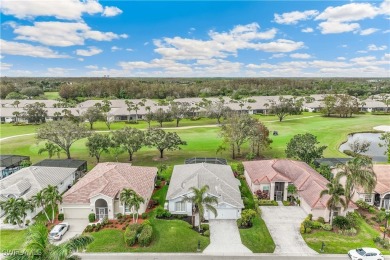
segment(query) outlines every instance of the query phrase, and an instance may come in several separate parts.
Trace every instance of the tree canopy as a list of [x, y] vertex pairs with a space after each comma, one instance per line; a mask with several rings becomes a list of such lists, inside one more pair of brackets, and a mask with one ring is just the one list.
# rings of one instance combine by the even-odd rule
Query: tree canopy
[[285, 152], [288, 158], [293, 158], [301, 160], [307, 163], [307, 164], [311, 164], [315, 159], [323, 157], [323, 152], [328, 146], [318, 146], [319, 142], [317, 141], [317, 137], [309, 133], [304, 134], [299, 134], [294, 136], [287, 145]]

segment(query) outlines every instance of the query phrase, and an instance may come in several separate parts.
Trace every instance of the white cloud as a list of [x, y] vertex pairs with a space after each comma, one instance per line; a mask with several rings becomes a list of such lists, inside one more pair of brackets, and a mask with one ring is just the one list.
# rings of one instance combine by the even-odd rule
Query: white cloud
[[374, 18], [378, 13], [378, 8], [368, 3], [351, 3], [340, 6], [334, 7], [330, 7], [326, 8], [323, 12], [316, 17], [315, 20], [323, 20], [343, 22], [359, 21], [365, 19], [370, 18]]
[[108, 17], [112, 17], [118, 15], [122, 13], [122, 10], [116, 7], [112, 6], [109, 6], [105, 7], [103, 12], [102, 15], [103, 16]]
[[344, 44], [340, 46], [343, 48], [347, 48], [349, 46], [346, 44]]
[[98, 68], [98, 66], [94, 65], [89, 65], [85, 66], [85, 68], [93, 70], [97, 70]]
[[30, 19], [39, 16], [50, 16], [55, 17], [59, 19], [72, 20], [80, 20], [82, 15], [85, 13], [92, 15], [93, 14], [100, 13], [103, 11], [103, 7], [97, 2], [99, 1], [91, 0], [82, 1], [76, 0], [47, 0], [43, 1], [37, 0], [22, 1], [8, 0], [1, 0], [1, 12], [7, 15], [12, 15], [20, 19]]
[[130, 52], [135, 51], [131, 48], [126, 48], [125, 50]]
[[319, 14], [320, 13], [316, 10], [308, 10], [303, 12], [297, 11], [287, 13], [279, 14], [274, 14], [274, 20], [276, 23], [283, 24], [295, 24], [299, 21], [306, 20], [310, 19]]
[[0, 42], [2, 55], [3, 54], [17, 55], [24, 56], [36, 57], [45, 58], [69, 58], [69, 56], [67, 55], [60, 54], [57, 52], [49, 48], [41, 46], [36, 46], [24, 43], [14, 42], [3, 40], [1, 38]]
[[305, 28], [301, 30], [302, 32], [306, 33], [310, 33], [314, 31], [314, 29], [310, 27], [306, 28]]
[[7, 70], [9, 70], [13, 65], [12, 64], [0, 62], [0, 71]]
[[386, 30], [381, 33], [385, 34], [390, 33], [390, 30]]
[[17, 34], [16, 40], [24, 40], [42, 43], [42, 44], [52, 46], [59, 46], [64, 47], [76, 45], [84, 45], [84, 40], [89, 39], [99, 41], [109, 41], [116, 39], [127, 37], [127, 36], [118, 35], [112, 32], [103, 32], [92, 30], [85, 22], [34, 22], [34, 26], [16, 26], [13, 33]]
[[360, 31], [360, 35], [365, 36], [365, 35], [369, 35], [378, 31], [380, 29], [374, 28], [367, 28], [369, 29], [365, 29]]
[[47, 75], [59, 77], [66, 76], [68, 76], [70, 72], [75, 70], [76, 69], [71, 69], [56, 67], [52, 68], [48, 68], [47, 71]]
[[147, 46], [149, 43], [150, 42], [144, 42], [144, 46]]
[[102, 50], [96, 47], [92, 46], [90, 47], [87, 48], [89, 49], [78, 49], [76, 50], [76, 54], [80, 56], [92, 56], [102, 53]]
[[294, 54], [290, 54], [291, 59], [292, 58], [301, 59], [308, 59], [312, 58], [312, 56], [308, 54], [304, 53], [292, 53]]
[[387, 49], [387, 46], [386, 45], [376, 46], [375, 44], [371, 44], [368, 46], [368, 50], [371, 51], [382, 51]]
[[357, 23], [342, 23], [338, 21], [328, 21], [324, 22], [321, 22], [319, 25], [320, 30], [321, 28], [321, 33], [324, 34], [330, 34], [339, 33], [356, 31], [356, 30], [360, 29], [360, 25]]
[[390, 60], [390, 53], [385, 53], [383, 57], [383, 59], [385, 59]]
[[270, 59], [279, 58], [285, 57], [287, 55], [284, 53], [276, 53], [278, 54], [273, 54], [270, 58]]
[[337, 57], [337, 60], [342, 60], [342, 61], [347, 59], [344, 57]]
[[78, 58], [77, 60], [82, 61], [80, 62], [84, 61], [84, 58]]
[[111, 49], [112, 52], [118, 51], [123, 49], [121, 48], [116, 46], [112, 46]]

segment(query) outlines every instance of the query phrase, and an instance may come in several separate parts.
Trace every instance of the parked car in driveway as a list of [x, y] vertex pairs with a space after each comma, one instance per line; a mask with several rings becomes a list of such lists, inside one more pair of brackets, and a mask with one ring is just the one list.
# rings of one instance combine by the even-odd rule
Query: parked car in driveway
[[53, 227], [49, 234], [49, 239], [52, 240], [61, 240], [64, 234], [69, 230], [70, 226], [68, 223], [63, 222]]
[[353, 260], [384, 260], [384, 258], [380, 251], [378, 249], [374, 248], [357, 248], [359, 249], [354, 249], [349, 251], [348, 254], [349, 258]]

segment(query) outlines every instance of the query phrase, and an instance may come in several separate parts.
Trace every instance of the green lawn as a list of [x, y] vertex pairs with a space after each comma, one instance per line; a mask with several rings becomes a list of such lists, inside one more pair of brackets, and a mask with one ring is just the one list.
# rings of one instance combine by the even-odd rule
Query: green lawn
[[268, 230], [264, 221], [260, 217], [256, 217], [251, 228], [247, 229], [239, 229], [240, 234], [242, 243], [254, 253], [270, 253], [274, 252], [275, 246], [274, 242]]
[[160, 189], [155, 192], [152, 196], [152, 199], [158, 201], [158, 202], [160, 206], [164, 206], [166, 200], [166, 196], [168, 189], [169, 186], [167, 184]]
[[44, 96], [49, 100], [55, 100], [59, 98], [60, 96], [59, 97], [59, 92], [44, 92]]
[[25, 237], [27, 230], [0, 230], [0, 252], [4, 250], [16, 250], [21, 249], [23, 244], [25, 241]]
[[202, 251], [210, 242], [209, 238], [201, 235], [192, 229], [190, 224], [181, 220], [165, 220], [153, 219], [152, 222], [154, 234], [154, 239], [151, 245], [148, 247], [131, 248], [125, 245], [123, 235], [124, 231], [116, 230], [102, 230], [91, 234], [95, 239], [93, 243], [88, 246], [87, 252], [196, 252], [197, 250], [198, 241], [200, 241]]
[[341, 235], [336, 233], [324, 231], [316, 231], [312, 233], [302, 235], [307, 244], [315, 251], [320, 252], [322, 241], [325, 245], [324, 253], [339, 254], [346, 254], [350, 250], [356, 248], [367, 247], [371, 247], [378, 248], [383, 254], [390, 255], [390, 250], [385, 250], [380, 248], [374, 243], [373, 239], [378, 236], [383, 236], [379, 232], [375, 230], [370, 226], [362, 219], [359, 219], [359, 224], [360, 230], [356, 236], [349, 236]]

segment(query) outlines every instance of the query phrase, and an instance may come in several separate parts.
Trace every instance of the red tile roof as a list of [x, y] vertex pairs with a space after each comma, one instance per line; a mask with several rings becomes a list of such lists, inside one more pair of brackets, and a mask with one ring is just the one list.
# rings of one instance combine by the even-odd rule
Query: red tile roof
[[[320, 194], [322, 190], [326, 189], [326, 185], [328, 182], [325, 178], [313, 169], [307, 164], [303, 162], [284, 159], [274, 159], [272, 160], [264, 160], [243, 162], [244, 167], [248, 174], [252, 182], [256, 184], [260, 183], [283, 182], [292, 182], [297, 188], [299, 194], [311, 208], [326, 208], [326, 203], [329, 198], [328, 194], [320, 198]], [[354, 207], [356, 205], [351, 204], [350, 207]]]
[[384, 194], [388, 192], [390, 192], [390, 165], [373, 165], [373, 169], [377, 177], [377, 183], [375, 188], [374, 191], [380, 194]]
[[63, 195], [63, 203], [85, 204], [89, 204], [90, 198], [95, 196], [98, 194], [103, 194], [109, 197], [114, 198], [123, 188], [129, 188], [133, 190], [145, 199], [149, 199], [152, 193], [154, 185], [154, 181], [157, 173], [157, 167], [148, 167], [132, 166], [128, 163], [116, 163], [108, 162], [106, 163], [100, 163], [96, 166]]

